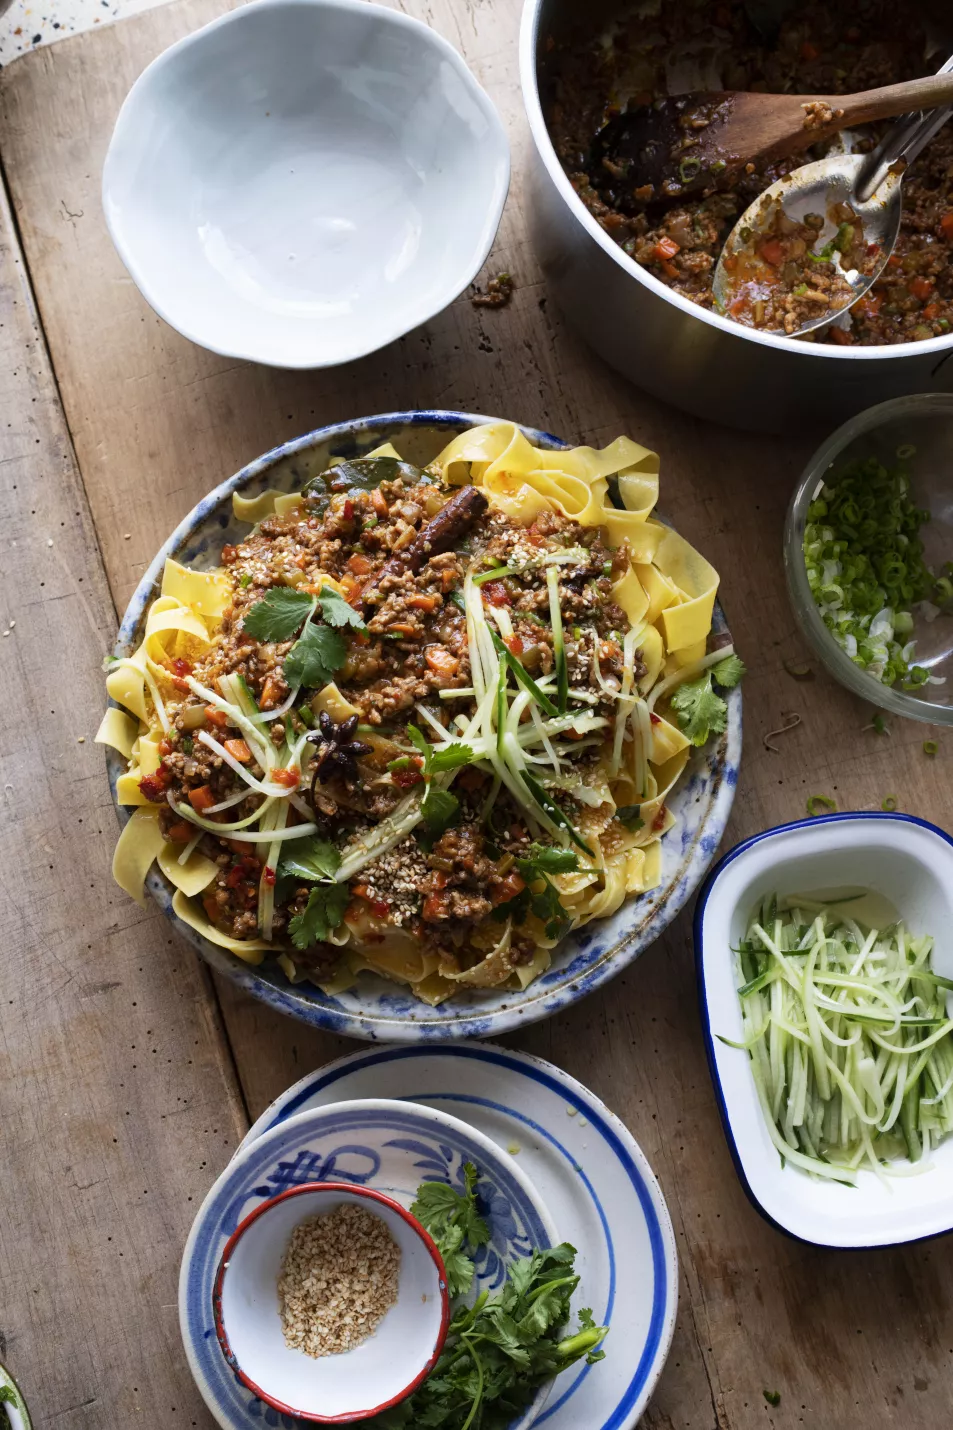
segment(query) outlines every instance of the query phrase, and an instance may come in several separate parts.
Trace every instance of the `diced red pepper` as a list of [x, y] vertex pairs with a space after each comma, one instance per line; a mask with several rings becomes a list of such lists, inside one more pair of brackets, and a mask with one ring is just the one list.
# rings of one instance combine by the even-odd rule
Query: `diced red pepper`
[[927, 302], [933, 293], [934, 286], [931, 280], [922, 276], [916, 276], [909, 281], [908, 288], [913, 295], [922, 302]]
[[221, 558], [223, 564], [230, 565], [235, 561], [237, 554], [237, 548], [234, 544], [227, 543], [222, 547]]
[[504, 584], [500, 581], [487, 582], [484, 588], [484, 595], [488, 603], [497, 607], [512, 606], [512, 597]]
[[139, 782], [140, 792], [151, 802], [160, 803], [164, 802], [170, 779], [170, 775], [161, 767], [152, 775], [142, 777]]
[[661, 724], [661, 718], [653, 712], [650, 712], [650, 720], [652, 724]]
[[351, 499], [349, 498], [345, 500], [343, 507], [343, 516], [346, 521], [350, 521], [353, 520], [354, 514], [354, 505]]
[[408, 789], [419, 783], [422, 778], [421, 771], [422, 760], [420, 756], [411, 758], [411, 764], [407, 767], [392, 772], [392, 781], [399, 789]]
[[277, 768], [272, 771], [272, 778], [275, 782], [288, 788], [297, 788], [300, 780], [300, 773], [297, 766], [290, 766], [286, 768]]
[[524, 648], [523, 642], [520, 636], [514, 633], [512, 636], [505, 639], [504, 643], [513, 655], [518, 656], [522, 655]]
[[660, 808], [653, 821], [652, 826], [653, 832], [657, 831], [662, 828], [665, 822], [667, 814], [666, 806], [663, 804]]
[[941, 218], [939, 224], [943, 237], [948, 241], [953, 241], [953, 212], [947, 212]]
[[513, 871], [492, 888], [490, 896], [494, 906], [507, 902], [518, 895], [525, 887], [525, 882], [519, 874]]
[[777, 239], [768, 239], [761, 244], [759, 251], [761, 256], [770, 264], [775, 267], [779, 267], [784, 262], [785, 256], [784, 245]]
[[266, 866], [263, 870], [262, 877], [263, 882], [268, 886], [273, 887], [276, 881], [276, 870], [270, 866]]

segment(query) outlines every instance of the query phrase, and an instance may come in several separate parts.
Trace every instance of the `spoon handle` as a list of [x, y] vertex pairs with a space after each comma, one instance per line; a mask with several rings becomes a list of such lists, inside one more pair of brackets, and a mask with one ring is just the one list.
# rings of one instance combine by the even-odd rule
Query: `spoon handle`
[[832, 108], [842, 111], [841, 126], [846, 127], [904, 114], [953, 104], [953, 75], [944, 68], [936, 74], [848, 96], [827, 96], [827, 102]]
[[[867, 163], [858, 178], [856, 192], [861, 201], [867, 201], [890, 174], [901, 175], [953, 114], [953, 103], [944, 108], [906, 115], [891, 126], [883, 141], [870, 155]], [[953, 69], [952, 55], [933, 78], [948, 76]]]

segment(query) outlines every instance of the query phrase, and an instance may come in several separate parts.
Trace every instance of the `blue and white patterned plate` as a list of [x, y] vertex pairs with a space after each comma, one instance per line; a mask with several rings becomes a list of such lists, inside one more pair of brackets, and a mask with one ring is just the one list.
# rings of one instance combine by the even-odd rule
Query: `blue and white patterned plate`
[[[448, 1108], [428, 1108], [392, 1100], [385, 1092], [372, 1099], [326, 1100], [325, 1104], [300, 1108], [252, 1141], [246, 1140], [211, 1189], [197, 1215], [183, 1255], [179, 1284], [180, 1327], [192, 1374], [208, 1406], [223, 1430], [251, 1430], [259, 1426], [303, 1427], [309, 1424], [268, 1407], [243, 1385], [223, 1357], [213, 1320], [213, 1284], [224, 1246], [241, 1221], [261, 1202], [304, 1183], [326, 1181], [364, 1186], [383, 1193], [409, 1208], [422, 1181], [437, 1181], [463, 1188], [463, 1166], [471, 1161], [480, 1171], [476, 1189], [481, 1211], [490, 1229], [490, 1240], [476, 1258], [475, 1289], [494, 1293], [505, 1280], [507, 1266], [514, 1260], [558, 1243], [557, 1227], [544, 1200], [523, 1167], [482, 1132], [457, 1119]], [[532, 1407], [511, 1429], [524, 1430], [533, 1420]], [[542, 1387], [533, 1406], [544, 1404], [550, 1388]]]
[[368, 1049], [341, 1059], [307, 1076], [281, 1096], [252, 1127], [237, 1154], [307, 1108], [380, 1095], [430, 1106], [454, 1115], [513, 1153], [554, 1218], [559, 1237], [575, 1246], [581, 1282], [573, 1304], [591, 1307], [598, 1323], [610, 1325], [605, 1360], [592, 1367], [575, 1367], [560, 1378], [535, 1425], [550, 1430], [631, 1430], [644, 1412], [669, 1350], [676, 1320], [678, 1271], [674, 1232], [662, 1192], [646, 1158], [622, 1122], [588, 1089], [551, 1063], [488, 1044], [466, 1043]]
[[[435, 1009], [424, 1005], [399, 986], [367, 973], [352, 990], [330, 997], [308, 983], [292, 985], [272, 960], [256, 968], [207, 940], [177, 918], [172, 909], [172, 888], [155, 866], [146, 885], [164, 914], [215, 969], [273, 1008], [314, 1024], [359, 1038], [414, 1042], [494, 1035], [556, 1013], [615, 976], [658, 938], [693, 892], [715, 855], [731, 810], [741, 754], [741, 694], [738, 688], [729, 693], [727, 731], [693, 755], [668, 805], [680, 822], [662, 842], [662, 880], [657, 890], [630, 900], [611, 918], [591, 923], [560, 945], [549, 971], [521, 992], [493, 990], [462, 993]], [[237, 490], [251, 497], [270, 487], [296, 491], [313, 475], [325, 470], [332, 456], [357, 457], [390, 440], [407, 459], [424, 465], [455, 435], [471, 426], [499, 419], [448, 411], [418, 411], [370, 417], [319, 430], [274, 449], [219, 485], [198, 504], [163, 545], [141, 581], [125, 613], [114, 654], [127, 656], [140, 644], [148, 606], [158, 593], [166, 557], [206, 570], [218, 565], [222, 545], [241, 541], [249, 528], [232, 517], [232, 495]], [[524, 427], [527, 438], [542, 449], [557, 450], [569, 445], [546, 433]], [[117, 780], [127, 765], [120, 754], [108, 749], [107, 766], [114, 801]], [[719, 633], [727, 628], [722, 610], [716, 604], [713, 629]], [[116, 805], [123, 823], [131, 812]]]

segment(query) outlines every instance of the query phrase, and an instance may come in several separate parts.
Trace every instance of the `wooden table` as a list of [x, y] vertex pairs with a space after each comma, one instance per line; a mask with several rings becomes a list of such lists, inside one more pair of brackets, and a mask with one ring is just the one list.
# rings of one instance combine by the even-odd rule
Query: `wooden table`
[[[514, 144], [514, 182], [488, 273], [510, 269], [518, 287], [509, 309], [475, 309], [465, 296], [432, 323], [369, 359], [331, 372], [287, 374], [218, 358], [181, 340], [146, 307], [107, 241], [98, 197], [102, 158], [120, 100], [145, 64], [173, 40], [229, 7], [229, 0], [177, 0], [172, 4], [25, 57], [0, 73], [0, 142], [6, 187], [0, 198], [0, 479], [2, 486], [0, 644], [6, 717], [0, 733], [4, 818], [0, 864], [5, 936], [0, 1026], [0, 1354], [22, 1382], [37, 1426], [67, 1430], [165, 1430], [213, 1424], [191, 1382], [179, 1340], [175, 1302], [178, 1260], [195, 1208], [250, 1122], [289, 1082], [354, 1045], [283, 1019], [213, 978], [154, 910], [141, 911], [111, 885], [109, 866], [117, 830], [95, 732], [103, 700], [100, 660], [112, 641], [117, 617], [159, 542], [212, 484], [282, 439], [335, 419], [421, 405], [498, 413], [597, 445], [624, 431], [662, 452], [663, 507], [722, 570], [724, 604], [750, 671], [745, 687], [746, 755], [728, 842], [804, 812], [807, 793], [827, 792], [844, 808], [879, 808], [886, 793], [923, 816], [949, 822], [953, 737], [931, 762], [921, 747], [928, 728], [893, 721], [889, 738], [866, 729], [872, 712], [824, 678], [796, 684], [782, 663], [805, 658], [783, 588], [779, 536], [792, 481], [821, 434], [807, 429], [773, 441], [703, 425], [649, 400], [609, 371], [564, 329], [527, 243], [524, 178], [528, 144], [515, 71], [519, 0], [405, 0], [460, 48], [500, 108]], [[953, 1415], [953, 1240], [895, 1250], [837, 1255], [794, 1244], [770, 1229], [746, 1202], [729, 1159], [704, 1062], [687, 912], [633, 968], [567, 1014], [506, 1041], [554, 1060], [590, 1085], [626, 1121], [657, 1170], [675, 1222], [681, 1261], [680, 1312], [673, 1350], [643, 1424], [656, 1430], [749, 1430], [757, 1425], [935, 1430]], [[761, 740], [789, 710], [803, 718], [773, 754]]]

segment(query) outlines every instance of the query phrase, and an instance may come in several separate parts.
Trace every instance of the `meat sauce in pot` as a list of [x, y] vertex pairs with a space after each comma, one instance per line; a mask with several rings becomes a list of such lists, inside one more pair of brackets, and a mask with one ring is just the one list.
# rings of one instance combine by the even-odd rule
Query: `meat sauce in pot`
[[[893, 0], [843, 0], [837, 4], [764, 4], [757, 0], [721, 0], [715, 4], [674, 3], [670, 0], [642, 0], [637, 6], [621, 6], [615, 18], [597, 33], [576, 29], [568, 37], [548, 40], [546, 111], [556, 151], [584, 205], [627, 254], [670, 288], [704, 307], [715, 308], [711, 286], [718, 256], [738, 217], [772, 181], [828, 151], [828, 142], [773, 166], [733, 174], [716, 192], [655, 207], [631, 202], [639, 187], [639, 175], [608, 172], [593, 154], [593, 140], [605, 123], [631, 104], [643, 105], [662, 95], [699, 90], [739, 90], [815, 94], [853, 93], [935, 72], [953, 48], [953, 30], [945, 3], [932, 21]], [[802, 340], [854, 345], [896, 344], [947, 335], [953, 323], [953, 120], [926, 147], [904, 180], [902, 229], [894, 252], [875, 286], [830, 327], [805, 335]], [[884, 124], [853, 129], [854, 150], [869, 150], [881, 139]], [[788, 258], [773, 235], [766, 235], [755, 259], [764, 264]], [[765, 11], [774, 13], [775, 23], [766, 24]]]

